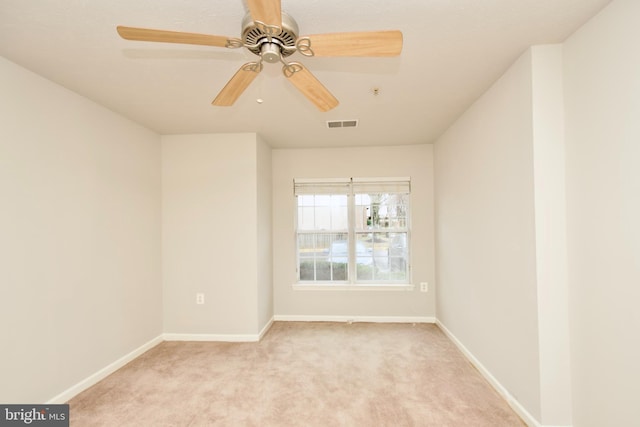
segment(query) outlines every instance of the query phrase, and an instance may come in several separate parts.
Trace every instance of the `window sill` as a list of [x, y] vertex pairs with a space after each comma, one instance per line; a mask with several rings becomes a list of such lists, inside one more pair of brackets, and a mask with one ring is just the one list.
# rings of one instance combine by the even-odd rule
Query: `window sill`
[[321, 283], [305, 284], [297, 283], [292, 285], [292, 290], [311, 291], [412, 291], [415, 289], [415, 285], [411, 284], [339, 284]]

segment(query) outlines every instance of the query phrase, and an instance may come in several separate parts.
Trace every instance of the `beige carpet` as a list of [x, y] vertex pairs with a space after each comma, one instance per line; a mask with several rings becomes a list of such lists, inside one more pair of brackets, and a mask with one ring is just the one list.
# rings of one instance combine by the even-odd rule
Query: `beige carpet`
[[164, 342], [69, 401], [71, 426], [398, 426], [524, 426], [519, 418], [436, 326], [427, 324], [318, 323], [276, 322], [260, 343]]

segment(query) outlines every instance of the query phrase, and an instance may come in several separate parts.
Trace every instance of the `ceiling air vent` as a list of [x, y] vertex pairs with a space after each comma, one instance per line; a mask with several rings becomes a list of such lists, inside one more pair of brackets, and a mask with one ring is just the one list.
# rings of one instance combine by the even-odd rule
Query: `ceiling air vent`
[[330, 128], [340, 128], [357, 127], [358, 125], [358, 120], [339, 120], [335, 121], [327, 121], [327, 127]]

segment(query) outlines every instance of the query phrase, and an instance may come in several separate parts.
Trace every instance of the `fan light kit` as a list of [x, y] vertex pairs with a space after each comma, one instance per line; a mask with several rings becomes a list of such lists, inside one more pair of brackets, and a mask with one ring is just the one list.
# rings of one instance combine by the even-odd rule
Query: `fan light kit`
[[298, 25], [292, 17], [281, 11], [281, 0], [248, 0], [248, 12], [242, 22], [241, 38], [237, 38], [214, 35], [118, 26], [117, 31], [121, 37], [128, 40], [213, 46], [232, 49], [245, 48], [260, 58], [256, 61], [244, 64], [240, 68], [219, 93], [212, 103], [216, 106], [231, 106], [241, 95], [263, 69], [263, 63], [283, 63], [282, 71], [285, 77], [310, 101], [322, 112], [336, 108], [339, 102], [302, 63], [294, 61], [289, 62], [285, 59], [297, 52], [308, 57], [386, 57], [399, 55], [402, 50], [403, 35], [399, 30], [320, 34], [300, 37]]

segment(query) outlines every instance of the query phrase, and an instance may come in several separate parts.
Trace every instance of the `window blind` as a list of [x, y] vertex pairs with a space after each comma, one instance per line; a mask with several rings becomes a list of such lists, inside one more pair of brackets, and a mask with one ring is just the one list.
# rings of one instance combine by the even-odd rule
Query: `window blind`
[[353, 193], [357, 194], [362, 193], [366, 194], [385, 193], [393, 193], [410, 194], [410, 178], [406, 177], [407, 178], [352, 178], [353, 186]]
[[336, 179], [325, 179], [321, 180], [309, 179], [294, 179], [294, 193], [296, 196], [300, 195], [323, 194], [348, 194], [350, 191], [351, 180], [347, 178], [340, 178]]
[[410, 177], [394, 178], [383, 177], [385, 178], [346, 178], [324, 179], [294, 179], [294, 195], [327, 194], [347, 194], [351, 193], [360, 194], [391, 193], [410, 194]]

